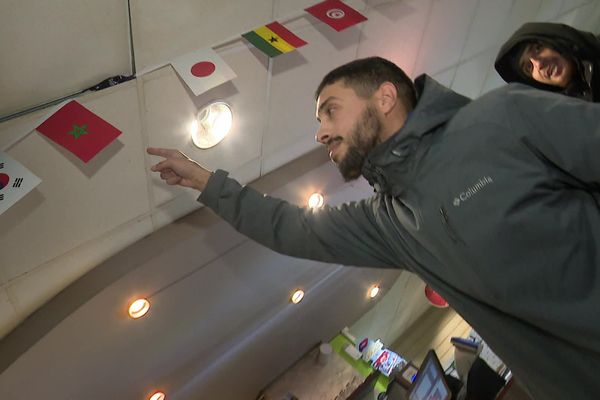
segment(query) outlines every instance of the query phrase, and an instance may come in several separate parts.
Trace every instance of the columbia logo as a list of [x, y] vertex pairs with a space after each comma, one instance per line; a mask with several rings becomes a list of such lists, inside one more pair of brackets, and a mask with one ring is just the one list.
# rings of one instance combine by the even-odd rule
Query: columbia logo
[[489, 176], [486, 176], [481, 178], [473, 185], [469, 187], [464, 191], [459, 194], [458, 196], [453, 199], [453, 205], [458, 208], [462, 203], [470, 199], [489, 184], [493, 183], [493, 179]]

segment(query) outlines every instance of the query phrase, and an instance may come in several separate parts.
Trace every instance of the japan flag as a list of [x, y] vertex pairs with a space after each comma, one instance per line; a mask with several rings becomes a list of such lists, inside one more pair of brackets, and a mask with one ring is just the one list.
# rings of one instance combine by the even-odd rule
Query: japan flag
[[210, 48], [205, 48], [181, 56], [171, 62], [171, 64], [193, 93], [197, 96], [236, 77], [236, 74], [214, 50]]

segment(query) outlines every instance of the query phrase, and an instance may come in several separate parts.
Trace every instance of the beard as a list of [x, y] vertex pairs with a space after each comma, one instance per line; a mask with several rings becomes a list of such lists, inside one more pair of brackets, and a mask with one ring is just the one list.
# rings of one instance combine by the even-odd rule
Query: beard
[[361, 171], [366, 158], [372, 149], [380, 143], [380, 134], [382, 129], [381, 122], [374, 107], [368, 105], [354, 126], [348, 141], [348, 147], [345, 156], [338, 164], [338, 168], [342, 176], [346, 182], [357, 179], [361, 175]]

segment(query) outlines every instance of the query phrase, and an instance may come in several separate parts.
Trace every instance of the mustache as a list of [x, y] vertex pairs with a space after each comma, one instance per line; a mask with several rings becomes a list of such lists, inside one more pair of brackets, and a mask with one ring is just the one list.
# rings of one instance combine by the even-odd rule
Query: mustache
[[329, 146], [335, 142], [341, 142], [343, 140], [342, 137], [338, 136], [330, 139], [326, 142], [326, 146]]

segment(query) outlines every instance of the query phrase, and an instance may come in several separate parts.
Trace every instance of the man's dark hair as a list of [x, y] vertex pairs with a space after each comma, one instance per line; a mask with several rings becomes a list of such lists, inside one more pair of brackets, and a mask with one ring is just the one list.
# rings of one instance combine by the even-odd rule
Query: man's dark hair
[[371, 57], [352, 61], [337, 68], [329, 72], [323, 79], [319, 85], [315, 93], [315, 99], [317, 99], [324, 87], [340, 81], [345, 85], [352, 88], [361, 98], [370, 98], [383, 82], [391, 82], [396, 88], [399, 98], [408, 111], [412, 110], [416, 104], [416, 93], [412, 80], [406, 75], [404, 71], [395, 64], [390, 61], [380, 57]]

